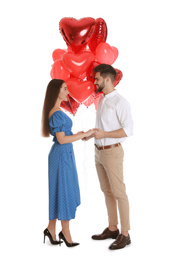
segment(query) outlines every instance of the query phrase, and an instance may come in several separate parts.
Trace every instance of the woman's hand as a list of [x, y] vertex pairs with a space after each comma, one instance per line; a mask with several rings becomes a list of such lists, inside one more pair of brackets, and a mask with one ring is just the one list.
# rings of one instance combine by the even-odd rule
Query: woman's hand
[[85, 133], [85, 137], [89, 137], [95, 133], [95, 130], [93, 129], [91, 129], [86, 132]]
[[77, 132], [77, 134], [83, 134], [84, 132], [85, 131], [81, 131]]
[[90, 130], [84, 133], [85, 134], [84, 138], [82, 138], [83, 141], [87, 141], [95, 136], [95, 130], [94, 129], [90, 129]]

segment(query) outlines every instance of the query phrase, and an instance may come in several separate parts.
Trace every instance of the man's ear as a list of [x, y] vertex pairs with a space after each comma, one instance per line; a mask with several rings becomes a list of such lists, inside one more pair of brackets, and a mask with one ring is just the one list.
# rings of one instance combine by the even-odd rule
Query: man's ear
[[111, 81], [110, 77], [106, 77], [105, 80], [106, 83], [109, 83]]

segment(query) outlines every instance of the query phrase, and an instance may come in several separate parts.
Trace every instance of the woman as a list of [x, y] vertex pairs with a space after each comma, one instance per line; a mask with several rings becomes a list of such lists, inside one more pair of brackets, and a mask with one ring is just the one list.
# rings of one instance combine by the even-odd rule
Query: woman
[[[48, 161], [49, 183], [49, 222], [48, 226], [44, 231], [44, 243], [45, 241], [45, 236], [48, 236], [52, 244], [61, 244], [61, 238], [69, 247], [80, 245], [77, 243], [73, 243], [72, 240], [69, 228], [69, 223], [70, 219], [74, 219], [75, 217], [76, 208], [80, 205], [80, 194], [77, 174], [72, 142], [82, 139], [89, 136], [94, 133], [94, 130], [90, 130], [86, 132], [80, 132], [74, 135], [71, 131], [72, 125], [72, 120], [61, 110], [60, 106], [62, 101], [67, 101], [69, 92], [68, 92], [66, 84], [63, 80], [53, 79], [48, 84], [43, 108], [42, 121], [42, 135], [48, 138], [50, 134], [54, 136], [53, 140], [54, 142], [50, 151]], [[62, 231], [59, 234], [59, 241], [56, 240], [56, 219], [61, 220]]]

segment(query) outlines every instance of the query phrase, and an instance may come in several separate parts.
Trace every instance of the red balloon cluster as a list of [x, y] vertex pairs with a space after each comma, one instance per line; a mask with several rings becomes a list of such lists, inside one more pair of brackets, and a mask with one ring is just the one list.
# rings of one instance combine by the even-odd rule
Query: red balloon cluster
[[[97, 110], [97, 104], [100, 97], [103, 93], [97, 93], [96, 88], [94, 84], [93, 68], [102, 63], [104, 63], [112, 65], [118, 57], [118, 49], [106, 43], [107, 33], [107, 26], [105, 21], [101, 18], [95, 19], [88, 17], [79, 20], [72, 18], [62, 18], [59, 24], [61, 34], [68, 47], [66, 50], [58, 49], [54, 50], [52, 56], [54, 63], [51, 70], [51, 78], [54, 79], [54, 78], [63, 79], [67, 84], [68, 89], [69, 93], [69, 100], [61, 103], [62, 108], [75, 115], [76, 112], [80, 104], [84, 104], [87, 107], [94, 103]], [[117, 73], [116, 79], [114, 83], [114, 87], [118, 84], [122, 77], [122, 73], [119, 69], [115, 69]]]

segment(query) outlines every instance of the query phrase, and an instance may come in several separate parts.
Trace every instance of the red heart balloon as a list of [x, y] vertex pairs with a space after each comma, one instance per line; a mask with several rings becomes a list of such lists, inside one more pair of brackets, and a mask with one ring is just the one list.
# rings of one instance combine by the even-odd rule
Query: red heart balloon
[[94, 34], [91, 40], [88, 45], [90, 49], [93, 53], [95, 53], [96, 47], [102, 42], [106, 42], [107, 36], [107, 27], [106, 23], [102, 18], [98, 18], [97, 20], [96, 18], [96, 26]]
[[74, 115], [75, 115], [80, 104], [74, 100], [71, 96], [68, 96], [68, 101], [62, 101], [61, 103], [61, 107], [67, 111], [73, 114]]
[[95, 80], [95, 74], [93, 70], [94, 68], [100, 64], [100, 63], [93, 61], [88, 69], [86, 75], [87, 73], [87, 80], [89, 80], [93, 82], [94, 84]]
[[117, 74], [114, 82], [114, 86], [115, 86], [119, 83], [123, 76], [122, 72], [120, 70], [116, 69], [115, 69]]
[[101, 92], [100, 95], [95, 98], [94, 101], [95, 109], [97, 110], [98, 103], [100, 99], [101, 95], [102, 96]]
[[111, 47], [109, 44], [102, 42], [97, 46], [96, 51], [96, 58], [98, 62], [107, 64], [112, 65], [114, 63], [118, 56], [118, 49], [115, 47]]
[[67, 45], [68, 46], [76, 53], [77, 53], [83, 49], [84, 49], [86, 45], [87, 45], [94, 33], [95, 29], [95, 19], [87, 17], [88, 18], [83, 18], [78, 20], [73, 18], [62, 18], [59, 24], [60, 28], [60, 31]]
[[65, 81], [69, 79], [70, 77], [70, 73], [64, 66], [61, 60], [57, 60], [57, 62], [56, 60], [52, 66], [52, 68], [50, 74], [52, 79], [56, 78], [57, 79], [61, 79]]
[[92, 95], [88, 98], [88, 99], [83, 102], [84, 105], [88, 108], [94, 101], [94, 99]]
[[95, 87], [93, 83], [89, 81], [78, 81], [77, 79], [73, 78], [74, 79], [70, 79], [67, 83], [67, 87], [69, 92], [73, 99], [75, 99], [77, 102], [82, 103], [94, 92]]
[[85, 52], [80, 53], [80, 55], [72, 52], [65, 53], [62, 58], [62, 61], [64, 65], [70, 72], [73, 76], [77, 77], [82, 74], [85, 73], [88, 68], [92, 62], [93, 60], [93, 55], [90, 53], [85, 51]]
[[52, 54], [53, 61], [60, 60], [61, 59], [63, 54], [66, 53], [66, 50], [60, 49], [55, 49]]
[[93, 102], [94, 104], [98, 103], [99, 100], [103, 93], [104, 92], [97, 92], [97, 90], [95, 90], [89, 98], [85, 101], [82, 103], [87, 107], [89, 107]]

